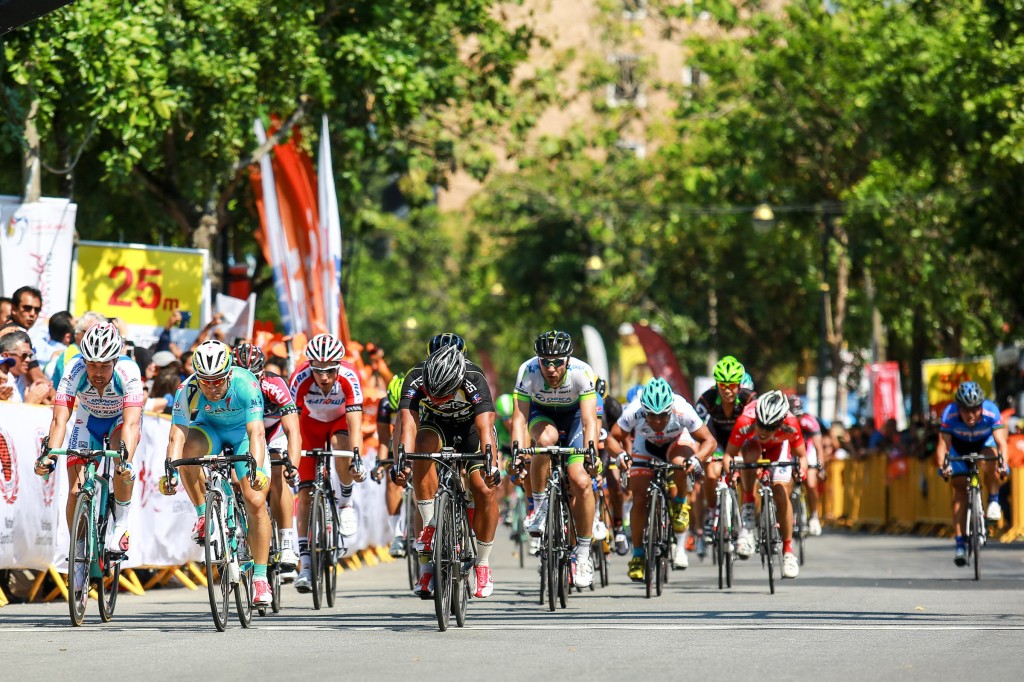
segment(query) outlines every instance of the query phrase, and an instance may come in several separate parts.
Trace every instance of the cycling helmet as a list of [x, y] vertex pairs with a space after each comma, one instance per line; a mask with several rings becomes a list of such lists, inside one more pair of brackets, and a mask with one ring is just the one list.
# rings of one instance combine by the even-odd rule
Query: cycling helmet
[[788, 396], [788, 401], [790, 406], [790, 410], [794, 416], [800, 416], [804, 414], [804, 411], [801, 398], [796, 394]]
[[644, 388], [641, 397], [641, 405], [647, 414], [662, 414], [671, 410], [673, 406], [675, 397], [672, 389], [669, 383], [663, 378], [657, 378], [650, 381]]
[[960, 383], [955, 394], [955, 401], [959, 406], [967, 408], [975, 408], [981, 406], [985, 399], [984, 392], [978, 383], [971, 381]]
[[459, 350], [465, 354], [466, 350], [466, 342], [462, 337], [455, 333], [447, 332], [446, 333], [438, 334], [433, 337], [428, 344], [427, 349], [428, 355], [431, 355], [443, 347], [454, 346]]
[[713, 376], [716, 382], [727, 383], [741, 383], [743, 379], [745, 372], [744, 366], [734, 357], [730, 355], [724, 357], [718, 361], [713, 370]]
[[193, 367], [197, 376], [203, 379], [218, 379], [228, 374], [232, 365], [232, 353], [230, 347], [221, 341], [209, 340], [200, 344], [195, 350], [192, 357]]
[[607, 397], [607, 384], [605, 380], [599, 377], [595, 383], [595, 389], [598, 395], [599, 395], [603, 398]]
[[743, 377], [740, 382], [740, 387], [745, 389], [754, 390], [754, 382], [752, 376], [748, 372], [744, 372]]
[[759, 397], [756, 402], [755, 415], [757, 424], [766, 429], [777, 429], [785, 419], [789, 411], [789, 403], [784, 394], [779, 390], [772, 390]]
[[628, 390], [626, 395], [627, 403], [632, 403], [636, 398], [641, 396], [643, 392], [644, 388], [642, 384], [637, 384]]
[[512, 415], [514, 407], [514, 399], [512, 395], [508, 394], [501, 394], [495, 402], [495, 411], [501, 419], [509, 419]]
[[343, 344], [339, 339], [332, 335], [328, 334], [320, 334], [313, 337], [306, 346], [305, 355], [310, 361], [329, 362], [338, 362], [345, 356], [345, 349]]
[[388, 402], [392, 410], [397, 410], [400, 400], [405, 377], [404, 373], [394, 374], [387, 387]]
[[538, 336], [535, 342], [535, 352], [538, 357], [558, 358], [571, 356], [574, 349], [571, 337], [568, 333], [560, 331], [553, 330], [542, 333]]
[[441, 397], [453, 395], [462, 385], [465, 378], [465, 358], [461, 351], [455, 346], [447, 346], [430, 355], [424, 364], [423, 371], [423, 382], [426, 392], [431, 396]]
[[117, 328], [113, 323], [104, 322], [95, 324], [88, 329], [83, 336], [80, 348], [83, 359], [87, 362], [109, 362], [117, 359], [121, 352], [123, 341]]
[[265, 356], [263, 352], [259, 347], [252, 344], [243, 342], [236, 347], [233, 352], [233, 359], [236, 366], [247, 369], [258, 378], [262, 378], [265, 368]]

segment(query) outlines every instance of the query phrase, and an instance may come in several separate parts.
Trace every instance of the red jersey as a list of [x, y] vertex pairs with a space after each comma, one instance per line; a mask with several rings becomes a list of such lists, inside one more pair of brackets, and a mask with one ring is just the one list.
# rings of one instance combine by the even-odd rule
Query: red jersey
[[742, 415], [737, 419], [729, 439], [729, 444], [741, 448], [748, 441], [755, 440], [761, 444], [763, 455], [771, 461], [777, 461], [783, 452], [784, 445], [788, 444], [789, 451], [793, 452], [798, 447], [804, 444], [800, 423], [792, 413], [787, 413], [784, 422], [771, 439], [764, 441], [757, 440], [755, 411], [757, 402], [753, 401], [745, 406]]
[[300, 411], [300, 419], [310, 418], [320, 422], [330, 423], [342, 418], [347, 412], [362, 411], [363, 396], [358, 373], [350, 363], [341, 361], [337, 379], [325, 396], [313, 379], [313, 374], [308, 361], [298, 367], [291, 381], [290, 390], [296, 405]]

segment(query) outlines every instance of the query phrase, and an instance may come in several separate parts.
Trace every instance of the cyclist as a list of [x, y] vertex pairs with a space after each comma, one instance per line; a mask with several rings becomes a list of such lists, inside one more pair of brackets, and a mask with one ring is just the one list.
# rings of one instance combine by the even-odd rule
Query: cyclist
[[[628, 540], [623, 527], [623, 509], [624, 499], [617, 459], [609, 456], [606, 440], [601, 443], [600, 451], [602, 464], [607, 472], [607, 497], [613, 521], [613, 542], [616, 553], [623, 557], [629, 550]], [[607, 381], [598, 377], [595, 387], [598, 396], [603, 399], [603, 412], [601, 416], [603, 432], [609, 434], [623, 412], [623, 406], [618, 400], [607, 392]]]
[[[298, 367], [290, 382], [290, 390], [298, 410], [303, 451], [324, 448], [327, 443], [331, 449], [347, 450], [362, 447], [362, 413], [363, 395], [358, 373], [350, 363], [342, 362], [346, 349], [339, 339], [329, 334], [319, 334], [311, 339], [305, 349], [306, 361]], [[310, 493], [316, 474], [316, 458], [303, 456], [300, 461], [298, 495], [298, 525], [301, 568], [294, 584], [300, 593], [310, 593], [312, 582], [308, 527], [311, 500]], [[355, 470], [342, 458], [337, 458], [334, 465], [339, 479], [338, 517], [340, 534], [345, 537], [352, 537], [357, 532], [358, 520], [352, 502], [353, 484], [365, 480], [366, 470]]]
[[[265, 355], [259, 347], [243, 342], [234, 349], [234, 366], [247, 369], [257, 378], [263, 396], [264, 412], [264, 426], [268, 448], [285, 451], [294, 468], [299, 466], [301, 454], [301, 435], [299, 425], [298, 410], [292, 398], [287, 382], [280, 375], [265, 370]], [[298, 564], [298, 540], [294, 526], [294, 497], [291, 486], [297, 480], [297, 469], [293, 469], [287, 483], [281, 467], [271, 467], [272, 474], [270, 492], [271, 510], [280, 530], [281, 539], [279, 561], [282, 571], [286, 573], [294, 570]]]
[[[266, 504], [266, 491], [270, 481], [269, 461], [266, 456], [263, 397], [258, 380], [249, 370], [233, 366], [231, 348], [222, 342], [208, 339], [195, 349], [192, 359], [195, 372], [178, 387], [175, 397], [166, 458], [172, 462], [182, 458], [201, 457], [220, 453], [225, 445], [232, 445], [236, 455], [253, 454], [257, 468], [255, 485], [250, 485], [247, 463], [235, 463], [234, 469], [248, 517], [247, 538], [255, 564], [253, 589], [255, 606], [271, 605], [272, 595], [266, 575], [269, 552], [271, 524]], [[205, 537], [205, 473], [201, 467], [186, 467], [180, 470], [181, 481], [195, 508], [198, 518], [191, 537], [198, 542]], [[174, 494], [178, 481], [176, 476], [162, 478], [160, 488], [163, 494]]]
[[788, 397], [792, 414], [799, 420], [806, 448], [808, 466], [805, 487], [807, 497], [808, 515], [808, 533], [813, 536], [820, 536], [822, 531], [820, 520], [818, 516], [818, 502], [819, 498], [818, 479], [819, 452], [824, 457], [824, 451], [822, 443], [821, 425], [815, 416], [805, 413], [801, 398], [795, 394]]
[[710, 532], [717, 503], [717, 488], [722, 469], [721, 461], [733, 427], [745, 408], [755, 397], [754, 390], [742, 387], [743, 380], [750, 376], [738, 360], [730, 354], [717, 362], [713, 370], [713, 375], [716, 385], [703, 393], [698, 399], [695, 405], [696, 412], [710, 428], [718, 445], [712, 459], [705, 469], [704, 498], [706, 505], [706, 513], [703, 520], [703, 533], [699, 535], [696, 541], [699, 555], [705, 542], [704, 535]]
[[[571, 336], [565, 332], [553, 330], [539, 335], [535, 341], [535, 357], [523, 363], [519, 369], [514, 393], [515, 405], [512, 419], [513, 439], [521, 444], [531, 442], [541, 447], [556, 446], [582, 448], [599, 442], [601, 425], [597, 415], [596, 376], [590, 365], [572, 356], [573, 346]], [[583, 454], [567, 458], [566, 468], [572, 498], [570, 502], [577, 535], [572, 557], [573, 583], [582, 588], [589, 587], [593, 579], [591, 548], [595, 504], [591, 473], [586, 470]], [[535, 505], [534, 511], [527, 519], [529, 533], [536, 537], [543, 534], [548, 510], [546, 487], [551, 465], [549, 456], [537, 456], [531, 464], [530, 479]]]
[[[644, 581], [644, 549], [642, 540], [647, 512], [649, 479], [653, 474], [649, 462], [656, 458], [673, 464], [686, 465], [686, 469], [673, 472], [676, 493], [670, 504], [672, 522], [677, 542], [672, 560], [676, 568], [686, 569], [688, 565], [684, 537], [689, 525], [689, 505], [686, 500], [689, 476], [701, 474], [702, 464], [713, 455], [717, 444], [713, 435], [686, 399], [674, 393], [669, 383], [664, 378], [655, 378], [646, 385], [639, 401], [630, 404], [613, 427], [605, 445], [624, 465], [631, 459], [629, 486], [633, 496], [630, 522], [634, 557], [629, 561], [628, 576], [635, 581]], [[633, 434], [633, 455], [629, 458], [622, 446], [628, 434]]]
[[[807, 465], [806, 452], [799, 422], [789, 411], [789, 402], [780, 390], [771, 390], [747, 405], [735, 424], [723, 458], [724, 475], [729, 475], [733, 458], [741, 456], [746, 463], [755, 463], [762, 457], [774, 462], [792, 462], [795, 455], [799, 461], [799, 476], [805, 476]], [[795, 579], [799, 572], [799, 562], [793, 551], [792, 535], [793, 523], [790, 495], [792, 486], [792, 465], [772, 468], [772, 487], [783, 543], [782, 577]], [[755, 526], [755, 470], [742, 470], [743, 490], [741, 512], [741, 526], [736, 551], [742, 559], [750, 558], [754, 551], [752, 531]]]
[[[986, 398], [983, 389], [975, 382], [970, 381], [959, 384], [953, 402], [943, 411], [938, 442], [935, 452], [935, 460], [943, 477], [953, 476], [953, 517], [956, 547], [954, 560], [957, 566], [967, 565], [967, 540], [965, 535], [967, 503], [967, 475], [969, 466], [955, 458], [968, 454], [981, 453], [987, 456], [994, 456], [1007, 450], [1007, 432], [998, 407]], [[989, 492], [986, 516], [993, 521], [999, 521], [1003, 515], [998, 500], [999, 483], [995, 461], [982, 461], [977, 464], [983, 475], [985, 488]], [[949, 463], [945, 462], [948, 453]]]
[[[133, 360], [121, 354], [123, 341], [116, 327], [110, 323], [103, 322], [92, 326], [80, 337], [79, 354], [67, 365], [57, 389], [50, 428], [35, 468], [36, 474], [43, 475], [55, 469], [54, 459], [49, 454], [49, 443], [59, 447], [64, 441], [67, 422], [78, 403], [68, 445], [68, 449], [103, 449], [105, 437], [109, 437], [109, 448], [117, 450], [123, 444], [127, 454], [127, 463], [118, 466], [118, 475], [114, 477], [114, 525], [107, 538], [107, 546], [113, 551], [127, 552], [129, 548], [129, 534], [127, 520], [135, 476], [132, 465], [141, 434], [141, 421], [144, 393], [139, 367]], [[80, 488], [84, 480], [84, 469], [88, 461], [78, 457], [67, 457], [67, 464], [70, 486], [66, 509], [69, 528]]]
[[[468, 487], [473, 497], [475, 511], [471, 513], [470, 522], [477, 538], [478, 554], [475, 569], [476, 585], [474, 596], [484, 599], [493, 593], [493, 576], [489, 561], [500, 516], [495, 488], [500, 480], [500, 456], [495, 439], [495, 411], [486, 379], [480, 367], [466, 360], [464, 339], [454, 334], [442, 334], [434, 337], [428, 346], [429, 356], [410, 370], [404, 381], [399, 409], [402, 444], [407, 452], [438, 452], [444, 447], [454, 447], [463, 452], [483, 451], [489, 446], [495, 458], [492, 471], [484, 472], [482, 463], [474, 463], [467, 468]], [[434, 499], [438, 486], [436, 467], [430, 461], [414, 461], [412, 469], [413, 487], [423, 525], [416, 547], [420, 554], [420, 578], [414, 593], [425, 599], [432, 595], [434, 567], [429, 560], [434, 533]], [[392, 470], [396, 483], [404, 487], [408, 472]]]
[[[387, 387], [386, 395], [380, 400], [377, 411], [377, 428], [379, 445], [378, 460], [386, 460], [390, 458], [392, 442], [397, 441], [398, 431], [396, 427], [398, 410], [405, 373], [399, 373], [392, 376]], [[388, 476], [386, 481], [385, 502], [389, 520], [389, 524], [393, 537], [389, 550], [391, 556], [397, 558], [405, 557], [407, 552], [406, 546], [407, 524], [411, 521], [402, 515], [402, 503], [404, 488], [396, 485]]]

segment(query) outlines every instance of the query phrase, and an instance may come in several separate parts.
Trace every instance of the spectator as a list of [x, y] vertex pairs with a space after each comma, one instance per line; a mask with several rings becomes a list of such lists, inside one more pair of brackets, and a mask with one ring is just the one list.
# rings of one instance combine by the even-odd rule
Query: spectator
[[180, 370], [181, 366], [180, 362], [173, 352], [166, 350], [156, 351], [152, 356], [152, 362], [156, 367], [159, 372], [168, 367], [173, 367], [180, 375]]
[[900, 449], [901, 441], [896, 419], [890, 418], [884, 422], [882, 428], [874, 432], [871, 436], [868, 442], [868, 449], [875, 451], [888, 451], [892, 449]]
[[74, 328], [74, 337], [73, 341], [57, 360], [51, 376], [54, 384], [58, 386], [63, 373], [64, 369], [69, 362], [80, 354], [79, 345], [84, 334], [91, 326], [100, 322], [105, 322], [106, 318], [99, 313], [92, 311], [88, 311], [81, 316], [75, 323]]
[[173, 364], [160, 370], [154, 381], [150, 396], [146, 402], [144, 410], [148, 412], [154, 412], [168, 414], [172, 413], [174, 394], [181, 381], [180, 375]]
[[29, 371], [29, 365], [34, 356], [28, 334], [22, 331], [15, 331], [0, 338], [0, 356], [15, 359], [15, 363], [10, 365], [9, 372], [13, 376], [14, 393], [18, 395], [17, 401], [33, 404], [52, 404], [52, 386], [48, 381], [32, 380]]
[[265, 366], [266, 370], [274, 373], [282, 377], [288, 378], [287, 367], [287, 359], [276, 355], [267, 355], [265, 362]]
[[13, 309], [13, 302], [11, 298], [5, 297], [0, 297], [0, 327], [6, 324], [10, 317]]
[[29, 332], [36, 355], [44, 365], [44, 374], [48, 376], [52, 375], [57, 359], [69, 346], [73, 342], [75, 321], [69, 311], [62, 311], [50, 316], [45, 331], [38, 326]]
[[12, 308], [9, 320], [5, 323], [4, 327], [15, 326], [26, 332], [34, 326], [42, 309], [42, 301], [41, 292], [33, 287], [23, 286], [15, 291], [12, 297]]
[[0, 360], [0, 401], [7, 402], [21, 402], [20, 394], [16, 391], [15, 378], [10, 371], [11, 367], [18, 362], [16, 358], [10, 357], [2, 357]]
[[192, 358], [193, 354], [192, 351], [187, 351], [180, 356], [182, 368], [181, 377], [183, 380], [195, 372], [192, 364]]

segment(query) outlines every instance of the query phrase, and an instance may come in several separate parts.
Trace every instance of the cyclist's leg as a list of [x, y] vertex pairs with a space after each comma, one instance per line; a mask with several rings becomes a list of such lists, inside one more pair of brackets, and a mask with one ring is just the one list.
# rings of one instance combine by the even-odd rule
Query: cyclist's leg
[[[69, 492], [66, 505], [66, 514], [68, 527], [71, 527], [74, 510], [77, 500], [77, 495], [84, 483], [86, 460], [78, 457], [68, 456], [66, 462], [69, 485]], [[90, 415], [86, 412], [80, 411], [75, 416], [75, 421], [69, 435], [68, 449], [92, 449], [100, 447], [102, 443], [95, 440], [88, 428], [88, 419]]]
[[[221, 452], [222, 448], [222, 441], [218, 432], [212, 426], [198, 422], [189, 427], [183, 451], [183, 458], [190, 458], [201, 457]], [[201, 518], [205, 512], [205, 473], [201, 467], [185, 466], [177, 470], [184, 488], [192, 503], [196, 506], [197, 513]]]
[[[999, 492], [1001, 485], [996, 460], [978, 462], [987, 496], [986, 507], [999, 506]], [[981, 454], [985, 456], [995, 457], [997, 453], [997, 448], [994, 437], [990, 436], [987, 440]], [[1002, 517], [1002, 510], [1000, 507], [998, 516], [985, 514], [988, 519], [997, 520]]]
[[[673, 506], [680, 505], [686, 509], [687, 523], [680, 527], [674, 527], [678, 540], [683, 540], [682, 536], [689, 528], [689, 506], [688, 496], [689, 476], [682, 470], [672, 471], [672, 479], [674, 483], [674, 496], [672, 500]], [[673, 464], [682, 465], [690, 457], [694, 455], [694, 448], [689, 444], [674, 443], [668, 448], [667, 461]], [[698, 468], [695, 472], [695, 476], [701, 472]], [[694, 515], [700, 518], [695, 508]], [[694, 489], [698, 489], [695, 484]]]
[[[298, 551], [298, 539], [296, 535], [294, 516], [294, 495], [290, 485], [285, 478], [284, 467], [278, 466], [271, 467], [270, 508], [279, 528], [282, 550], [288, 550], [294, 553]], [[287, 457], [287, 439], [282, 428], [278, 425], [275, 433], [268, 444], [267, 459], [271, 458], [269, 449], [277, 449], [282, 451], [281, 457]], [[288, 559], [293, 560], [293, 556]]]
[[[526, 489], [533, 503], [533, 508], [527, 519], [527, 526], [531, 535], [536, 537], [541, 535], [546, 518], [548, 501], [547, 482], [551, 468], [551, 462], [550, 457], [543, 455], [534, 455], [531, 460], [528, 472]], [[535, 408], [531, 406], [531, 418], [529, 422], [529, 428], [531, 440], [534, 445], [540, 447], [546, 447], [557, 445], [559, 436], [557, 427], [549, 417], [537, 415]]]
[[[351, 468], [352, 460], [347, 458], [334, 458], [334, 464], [341, 486], [339, 492], [341, 498], [350, 502], [354, 480], [354, 476]], [[350, 439], [347, 422], [344, 416], [342, 418], [332, 423], [330, 431], [332, 448], [342, 450], [350, 450]]]
[[777, 517], [784, 546], [784, 552], [792, 552], [793, 517], [790, 496], [792, 489], [792, 471], [796, 464], [792, 466], [775, 468], [772, 473], [772, 485], [773, 495], [776, 505]]
[[[267, 489], [255, 490], [251, 486], [248, 475], [248, 467], [245, 462], [237, 462], [234, 466], [242, 497], [244, 501], [248, 518], [247, 539], [255, 565], [255, 578], [265, 578], [270, 546], [271, 522], [267, 507]], [[247, 432], [242, 435], [235, 433], [231, 440], [235, 442], [234, 451], [236, 455], [244, 455], [250, 453], [250, 443]], [[269, 480], [270, 470], [269, 457], [264, 457], [263, 465], [259, 468]]]
[[[434, 514], [434, 500], [438, 487], [438, 479], [435, 464], [430, 461], [413, 461], [413, 488], [418, 510], [424, 527], [432, 526]], [[415, 452], [438, 452], [444, 444], [443, 435], [437, 425], [424, 420], [421, 424], [415, 439]]]
[[819, 461], [820, 456], [813, 444], [808, 442], [807, 444], [807, 454], [808, 464], [807, 477], [803, 487], [805, 489], [807, 504], [807, 519], [810, 526], [815, 526], [818, 522], [819, 494], [819, 481], [817, 465]]
[[[571, 497], [570, 504], [576, 530], [578, 552], [585, 552], [589, 558], [589, 548], [592, 538], [593, 523], [595, 512], [595, 500], [592, 477], [585, 468], [585, 455], [572, 455], [567, 460], [566, 472], [568, 477]], [[566, 446], [572, 448], [581, 448], [585, 447], [581, 415], [577, 411], [566, 433]]]
[[[115, 474], [113, 478], [113, 486], [115, 502], [114, 509], [114, 525], [111, 536], [113, 542], [117, 544], [122, 551], [128, 551], [128, 540], [127, 517], [130, 510], [133, 487], [133, 480], [125, 481], [120, 476]], [[122, 443], [123, 417], [119, 417], [112, 424], [108, 433], [108, 439], [110, 450], [120, 450]], [[136, 434], [137, 443], [140, 434]]]
[[651, 457], [636, 450], [629, 472], [628, 487], [632, 494], [633, 503], [630, 512], [630, 531], [634, 556], [643, 556], [643, 534], [646, 522], [648, 502], [648, 486], [653, 473], [647, 464]]
[[704, 519], [700, 519], [707, 525], [708, 520], [713, 516], [717, 506], [717, 492], [718, 482], [721, 476], [723, 451], [719, 448], [713, 455], [711, 460], [709, 460], [705, 468], [703, 485], [705, 506], [706, 510]]

